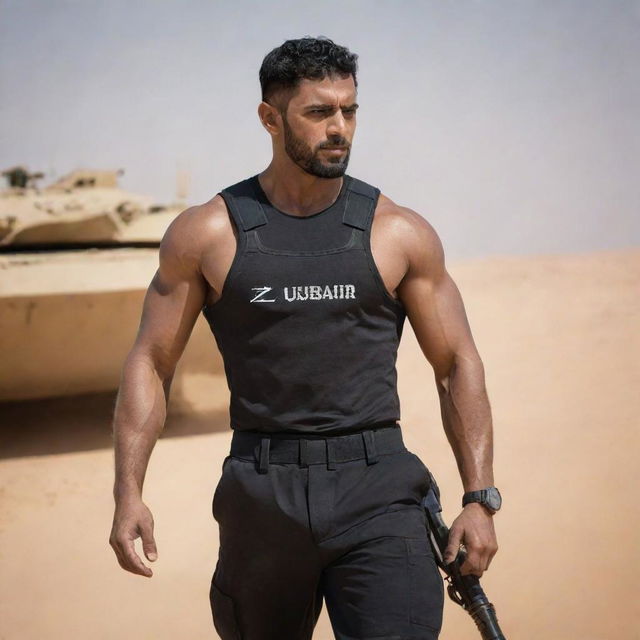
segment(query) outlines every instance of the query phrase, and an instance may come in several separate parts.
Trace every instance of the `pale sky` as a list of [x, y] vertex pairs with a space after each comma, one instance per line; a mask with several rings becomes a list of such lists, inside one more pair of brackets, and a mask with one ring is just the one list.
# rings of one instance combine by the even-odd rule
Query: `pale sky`
[[260, 99], [258, 71], [265, 54], [288, 38], [325, 35], [359, 54], [358, 125], [348, 173], [375, 185], [399, 204], [413, 208], [430, 221], [442, 239], [447, 259], [502, 254], [556, 253], [640, 246], [640, 1], [626, 0], [439, 0], [425, 1], [325, 0], [318, 2], [111, 0], [0, 0], [0, 168], [21, 164], [47, 173], [47, 182], [76, 168], [125, 168], [122, 186], [165, 202], [175, 199], [177, 167], [190, 171], [189, 205], [204, 202], [224, 187], [262, 170], [269, 162], [272, 146], [255, 113]]

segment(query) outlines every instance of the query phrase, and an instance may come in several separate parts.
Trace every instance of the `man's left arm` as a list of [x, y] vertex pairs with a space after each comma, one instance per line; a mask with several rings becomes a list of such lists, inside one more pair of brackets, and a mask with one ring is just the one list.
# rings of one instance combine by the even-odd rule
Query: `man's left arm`
[[[407, 263], [406, 271], [397, 291], [424, 355], [433, 367], [439, 396], [444, 429], [455, 456], [465, 492], [478, 490], [493, 486], [493, 442], [491, 410], [485, 385], [484, 368], [473, 339], [460, 292], [446, 269], [442, 244], [435, 230], [424, 218], [410, 209], [403, 208], [403, 223], [396, 228], [401, 235]], [[445, 562], [451, 562], [455, 557], [461, 543], [465, 545], [468, 555], [460, 573], [480, 575], [487, 569], [498, 548], [492, 514], [479, 503], [469, 503], [451, 525]]]

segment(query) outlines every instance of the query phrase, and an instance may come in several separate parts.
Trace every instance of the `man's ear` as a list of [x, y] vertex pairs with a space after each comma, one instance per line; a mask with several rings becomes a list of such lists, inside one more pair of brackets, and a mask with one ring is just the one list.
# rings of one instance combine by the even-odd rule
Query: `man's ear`
[[278, 109], [274, 106], [273, 106], [263, 101], [258, 105], [258, 114], [263, 127], [272, 135], [276, 135], [280, 132], [281, 124], [281, 118]]

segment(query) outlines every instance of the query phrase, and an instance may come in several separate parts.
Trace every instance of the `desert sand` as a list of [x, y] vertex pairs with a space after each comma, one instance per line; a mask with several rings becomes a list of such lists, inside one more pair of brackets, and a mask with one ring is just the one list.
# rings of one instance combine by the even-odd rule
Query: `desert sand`
[[[447, 264], [462, 294], [478, 349], [484, 362], [495, 431], [495, 477], [504, 497], [504, 508], [495, 518], [500, 549], [482, 582], [509, 640], [628, 640], [640, 638], [637, 575], [640, 566], [638, 485], [640, 386], [640, 249], [583, 254], [516, 257], [502, 256]], [[154, 514], [159, 555], [151, 580], [121, 571], [107, 542], [112, 519], [112, 457], [109, 428], [114, 393], [0, 405], [0, 639], [7, 640], [80, 639], [215, 639], [207, 593], [218, 550], [217, 525], [211, 514], [211, 500], [231, 438], [227, 415], [228, 391], [202, 317], [188, 349], [206, 337], [214, 373], [184, 370], [163, 435], [152, 454], [143, 495]], [[434, 473], [441, 487], [445, 518], [449, 522], [458, 514], [461, 488], [455, 462], [443, 432], [432, 369], [423, 356], [407, 320], [397, 362], [405, 442]], [[447, 601], [442, 640], [468, 640], [479, 637], [469, 616]], [[313, 640], [331, 640], [333, 636], [325, 608]]]

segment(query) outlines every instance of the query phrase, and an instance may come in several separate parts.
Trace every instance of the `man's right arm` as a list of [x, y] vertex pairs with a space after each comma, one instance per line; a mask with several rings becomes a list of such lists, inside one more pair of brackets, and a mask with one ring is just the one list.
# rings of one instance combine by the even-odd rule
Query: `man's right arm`
[[184, 211], [174, 219], [164, 235], [159, 249], [159, 267], [146, 293], [141, 320], [135, 342], [124, 363], [114, 414], [113, 429], [115, 460], [115, 480], [114, 487], [115, 509], [112, 532], [109, 541], [122, 568], [133, 573], [150, 577], [153, 571], [141, 561], [134, 548], [134, 540], [141, 536], [144, 554], [151, 562], [158, 557], [153, 532], [153, 517], [142, 500], [142, 488], [150, 455], [164, 425], [171, 381], [178, 361], [183, 352], [206, 296], [207, 283], [201, 272], [200, 250], [204, 215], [200, 207], [193, 207]]

